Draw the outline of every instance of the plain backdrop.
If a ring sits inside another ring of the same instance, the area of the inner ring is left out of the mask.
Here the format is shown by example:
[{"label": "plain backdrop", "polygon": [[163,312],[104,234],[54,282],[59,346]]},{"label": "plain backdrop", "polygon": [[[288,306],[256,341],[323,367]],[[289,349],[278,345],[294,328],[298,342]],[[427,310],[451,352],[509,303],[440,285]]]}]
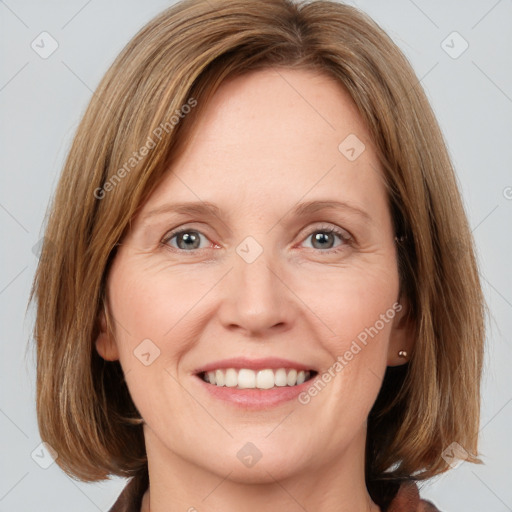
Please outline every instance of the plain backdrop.
[{"label": "plain backdrop", "polygon": [[[1,248],[0,275],[1,365],[0,426],[1,437],[0,512],[51,511],[79,510],[85,512],[107,511],[126,482],[118,478],[95,484],[85,484],[69,478],[41,450],[35,412],[35,360],[31,336],[33,309],[25,310],[36,264],[47,204],[53,192],[76,127],[102,75],[124,45],[149,19],[173,3],[169,1],[59,0],[0,0],[0,141],[0,220]],[[457,173],[477,247],[485,294],[489,312],[481,424],[482,465],[463,464],[422,486],[421,493],[445,512],[512,511],[511,461],[512,391],[511,363],[512,293],[511,259],[512,211],[512,0],[433,0],[349,1],[371,15],[390,35],[409,58],[441,124]]]}]

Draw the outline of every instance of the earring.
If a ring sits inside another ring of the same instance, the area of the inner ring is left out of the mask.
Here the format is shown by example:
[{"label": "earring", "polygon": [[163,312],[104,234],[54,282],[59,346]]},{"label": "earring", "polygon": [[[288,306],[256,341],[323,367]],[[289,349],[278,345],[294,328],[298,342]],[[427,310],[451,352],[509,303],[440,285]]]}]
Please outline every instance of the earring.
[{"label": "earring", "polygon": [[406,358],[408,354],[407,351],[403,350],[401,350],[398,352],[398,356],[402,358]]}]

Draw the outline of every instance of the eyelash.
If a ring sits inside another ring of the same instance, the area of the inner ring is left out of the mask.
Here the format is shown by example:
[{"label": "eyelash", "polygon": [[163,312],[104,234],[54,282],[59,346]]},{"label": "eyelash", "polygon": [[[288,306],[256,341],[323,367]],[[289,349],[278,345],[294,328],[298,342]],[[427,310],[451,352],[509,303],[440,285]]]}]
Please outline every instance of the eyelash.
[{"label": "eyelash", "polygon": [[[309,233],[304,239],[304,241],[316,233],[331,234],[337,235],[343,243],[336,247],[324,250],[316,249],[319,252],[326,254],[332,254],[344,251],[347,245],[353,245],[353,238],[344,230],[328,225],[317,227],[311,231]],[[188,251],[175,247],[170,246],[169,243],[174,237],[183,233],[191,232],[195,232],[207,238],[203,233],[196,229],[192,228],[185,228],[187,227],[174,230],[166,234],[161,241],[161,245],[176,251],[193,254],[202,249],[193,249]],[[309,248],[314,250],[316,248]]]}]

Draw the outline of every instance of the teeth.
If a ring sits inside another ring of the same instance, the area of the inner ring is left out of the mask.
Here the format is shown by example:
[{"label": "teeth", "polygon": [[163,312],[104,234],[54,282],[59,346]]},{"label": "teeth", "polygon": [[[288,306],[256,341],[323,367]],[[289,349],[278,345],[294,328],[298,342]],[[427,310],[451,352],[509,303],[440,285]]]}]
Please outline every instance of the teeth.
[{"label": "teeth", "polygon": [[216,382],[218,386],[224,386],[225,383],[224,372],[220,370],[216,370],[215,375],[215,382]]},{"label": "teeth", "polygon": [[[241,369],[238,373],[238,387],[242,389],[248,389],[256,387],[256,374],[253,370],[247,369]],[[223,385],[218,382],[220,381],[215,381],[217,386]]]},{"label": "teeth", "polygon": [[233,369],[231,368],[226,371],[225,378],[225,385],[228,387],[236,387],[238,384],[238,377],[237,372]]},{"label": "teeth", "polygon": [[295,369],[291,369],[293,370],[290,370],[287,376],[287,384],[288,386],[292,386],[296,384],[297,380],[297,372]]},{"label": "teeth", "polygon": [[287,374],[285,369],[281,368],[276,371],[274,377],[275,385],[279,387],[282,387],[287,385]]},{"label": "teeth", "polygon": [[267,370],[262,370],[257,372],[256,379],[256,387],[260,389],[269,389],[275,386],[275,382],[274,371],[270,369],[265,369]]},{"label": "teeth", "polygon": [[292,369],[288,370],[281,368],[276,370],[270,369],[265,369],[257,371],[249,369],[238,369],[230,368],[228,369],[219,369],[202,374],[203,380],[217,386],[237,387],[239,389],[270,389],[274,387],[279,387],[300,385],[311,377],[311,373],[307,371]]}]

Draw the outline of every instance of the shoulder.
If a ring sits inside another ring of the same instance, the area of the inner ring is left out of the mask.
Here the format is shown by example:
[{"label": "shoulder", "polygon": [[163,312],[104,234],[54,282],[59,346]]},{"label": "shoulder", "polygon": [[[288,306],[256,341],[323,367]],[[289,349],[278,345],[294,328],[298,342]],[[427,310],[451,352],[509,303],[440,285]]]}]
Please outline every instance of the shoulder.
[{"label": "shoulder", "polygon": [[408,481],[401,484],[395,496],[387,508],[385,512],[442,512],[431,503],[432,502],[420,498],[417,484],[413,481]]}]

